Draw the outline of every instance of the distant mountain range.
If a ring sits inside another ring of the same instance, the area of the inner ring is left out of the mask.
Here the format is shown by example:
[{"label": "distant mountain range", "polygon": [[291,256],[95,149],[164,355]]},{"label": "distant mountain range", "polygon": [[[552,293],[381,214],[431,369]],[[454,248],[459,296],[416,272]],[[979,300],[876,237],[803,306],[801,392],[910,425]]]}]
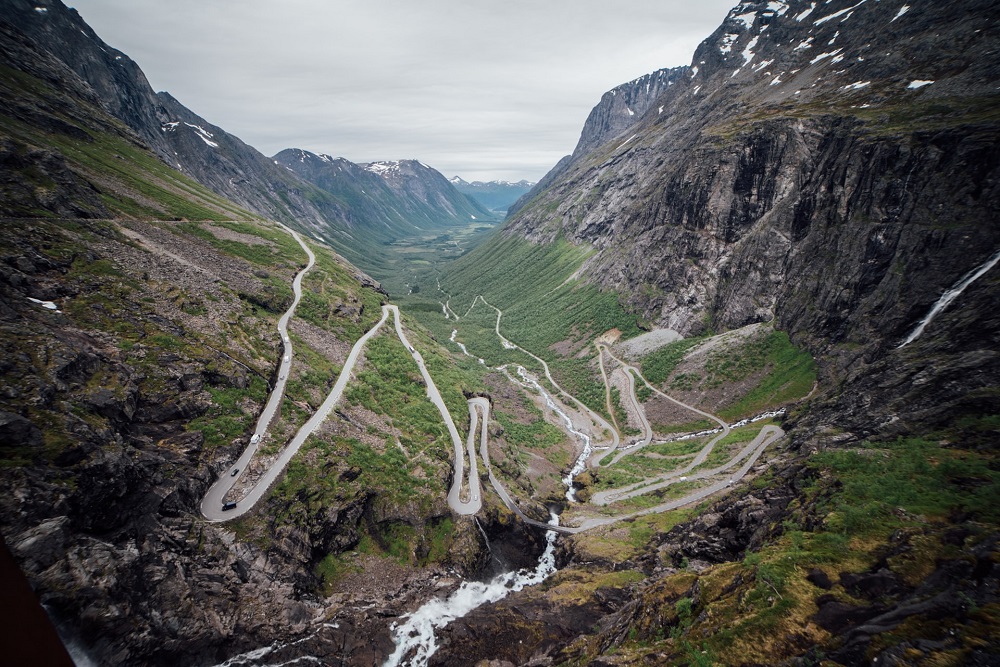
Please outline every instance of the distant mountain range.
[{"label": "distant mountain range", "polygon": [[479,181],[467,182],[457,175],[448,180],[460,192],[471,197],[484,206],[495,213],[505,213],[509,207],[532,188],[536,184],[523,179],[517,182],[498,180],[486,182]]},{"label": "distant mountain range", "polygon": [[[237,205],[266,218],[276,219],[318,238],[326,239],[337,251],[363,268],[370,268],[385,240],[470,221],[497,219],[487,208],[459,193],[442,174],[415,161],[359,165],[290,148],[270,158],[192,111],[166,92],[154,93],[139,66],[124,53],[104,43],[75,10],[55,1],[42,6],[22,0],[5,0],[4,20],[11,26],[0,64],[35,75],[62,92],[64,101],[79,114],[81,100],[113,117],[118,123],[88,119],[89,126],[99,125],[156,155],[160,160]],[[32,119],[31,126],[67,129],[66,121],[53,119],[53,108],[34,91],[19,89],[0,101],[0,111],[15,117]],[[0,215],[11,216],[69,213],[54,208],[56,199],[33,196],[28,188],[17,203],[0,194]],[[97,218],[135,212],[150,204],[137,195],[117,204],[97,203],[88,212]],[[24,146],[46,145],[44,137],[25,137]]]}]

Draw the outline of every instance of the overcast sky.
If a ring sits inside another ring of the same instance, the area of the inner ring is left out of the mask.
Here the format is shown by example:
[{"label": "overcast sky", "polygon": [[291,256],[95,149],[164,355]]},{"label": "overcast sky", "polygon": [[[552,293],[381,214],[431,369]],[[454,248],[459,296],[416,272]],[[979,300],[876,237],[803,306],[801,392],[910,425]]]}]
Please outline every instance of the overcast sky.
[{"label": "overcast sky", "polygon": [[417,158],[449,176],[459,175],[468,180],[538,180],[564,155],[573,151],[586,117],[606,90],[659,68],[689,64],[696,45],[717,28],[735,0],[261,0],[63,0],[75,8],[106,42],[128,54],[140,65],[155,90],[167,90],[190,109],[268,155],[292,146],[358,161]]}]

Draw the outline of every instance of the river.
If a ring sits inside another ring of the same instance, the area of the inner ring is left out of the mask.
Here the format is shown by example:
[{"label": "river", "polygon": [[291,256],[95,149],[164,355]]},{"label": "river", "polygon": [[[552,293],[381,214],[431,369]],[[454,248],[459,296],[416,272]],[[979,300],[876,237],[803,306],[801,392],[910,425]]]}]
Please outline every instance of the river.
[{"label": "river", "polygon": [[[445,626],[480,606],[503,599],[509,594],[540,583],[556,571],[555,562],[555,546],[556,532],[551,530],[546,532],[546,547],[539,559],[537,566],[531,570],[523,569],[498,575],[488,582],[463,582],[457,590],[446,598],[439,598],[429,601],[412,613],[404,616],[405,621],[392,627],[393,638],[396,643],[395,649],[382,667],[395,667],[403,665],[410,667],[425,667],[438,647],[434,630]],[[558,517],[553,514],[549,524],[558,525]]]}]

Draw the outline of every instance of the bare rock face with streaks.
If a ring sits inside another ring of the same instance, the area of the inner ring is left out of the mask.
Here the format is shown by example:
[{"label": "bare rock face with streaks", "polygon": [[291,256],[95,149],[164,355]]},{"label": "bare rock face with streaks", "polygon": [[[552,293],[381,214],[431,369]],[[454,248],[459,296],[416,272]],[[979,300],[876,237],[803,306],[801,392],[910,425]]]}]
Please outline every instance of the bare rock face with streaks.
[{"label": "bare rock face with streaks", "polygon": [[[573,156],[552,171],[505,230],[540,244],[562,237],[598,250],[583,267],[584,279],[614,291],[646,320],[688,335],[772,320],[817,356],[831,356],[821,371],[833,385],[863,379],[870,363],[895,368],[911,362],[879,361],[901,342],[943,291],[1000,248],[1000,232],[990,219],[1000,202],[1000,165],[994,109],[1000,66],[986,54],[997,47],[996,6],[970,1],[961,12],[952,6],[873,2],[856,3],[744,2],[732,10],[722,26],[699,47],[689,68],[617,134],[588,125]],[[990,309],[975,308],[979,299],[995,295],[987,278],[961,305],[968,327],[979,327],[980,374],[941,396],[943,406],[997,380],[997,368],[988,350],[997,328]],[[908,420],[908,401],[887,393],[890,408],[861,413],[858,421]],[[931,333],[919,342],[923,354],[950,354],[944,339]],[[608,115],[608,94],[591,118]],[[882,379],[900,388],[907,381]]]}]

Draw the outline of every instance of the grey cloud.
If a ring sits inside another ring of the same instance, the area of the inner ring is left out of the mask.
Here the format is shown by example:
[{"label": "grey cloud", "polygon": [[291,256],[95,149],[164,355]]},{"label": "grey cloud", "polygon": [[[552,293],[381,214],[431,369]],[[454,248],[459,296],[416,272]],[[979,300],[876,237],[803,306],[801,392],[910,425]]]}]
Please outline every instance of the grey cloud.
[{"label": "grey cloud", "polygon": [[104,40],[135,58],[155,88],[169,91],[189,108],[269,155],[292,146],[362,161],[415,157],[447,174],[467,178],[539,179],[562,155],[572,151],[588,112],[606,90],[658,68],[689,63],[694,47],[717,27],[734,1],[625,0],[613,3],[602,0],[480,0],[372,0],[368,1],[274,0],[75,0],[75,6]]}]

